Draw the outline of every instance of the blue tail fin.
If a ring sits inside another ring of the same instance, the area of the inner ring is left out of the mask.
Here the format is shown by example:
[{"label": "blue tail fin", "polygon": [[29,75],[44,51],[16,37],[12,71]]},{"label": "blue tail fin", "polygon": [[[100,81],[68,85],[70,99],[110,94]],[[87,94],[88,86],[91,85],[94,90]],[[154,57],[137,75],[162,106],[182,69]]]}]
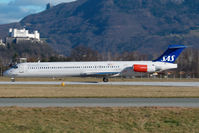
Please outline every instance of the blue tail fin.
[{"label": "blue tail fin", "polygon": [[157,59],[152,61],[157,62],[161,62],[174,63],[177,58],[180,54],[186,47],[187,46],[181,45],[169,45],[168,49]]}]

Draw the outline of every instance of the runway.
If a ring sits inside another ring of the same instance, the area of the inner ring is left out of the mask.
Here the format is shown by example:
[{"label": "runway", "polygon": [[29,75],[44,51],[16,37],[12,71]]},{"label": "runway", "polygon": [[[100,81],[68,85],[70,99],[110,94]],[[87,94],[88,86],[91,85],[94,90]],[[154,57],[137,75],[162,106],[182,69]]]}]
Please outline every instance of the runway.
[{"label": "runway", "polygon": [[[64,81],[65,85],[120,85],[137,86],[168,86],[185,87],[199,87],[199,82],[106,82],[108,83],[102,82],[65,82]],[[59,85],[64,82],[44,81],[22,81],[18,82],[0,82],[0,85]]]},{"label": "runway", "polygon": [[199,107],[199,98],[0,98],[0,107],[18,106],[21,107],[150,107],[154,106],[163,107]]}]

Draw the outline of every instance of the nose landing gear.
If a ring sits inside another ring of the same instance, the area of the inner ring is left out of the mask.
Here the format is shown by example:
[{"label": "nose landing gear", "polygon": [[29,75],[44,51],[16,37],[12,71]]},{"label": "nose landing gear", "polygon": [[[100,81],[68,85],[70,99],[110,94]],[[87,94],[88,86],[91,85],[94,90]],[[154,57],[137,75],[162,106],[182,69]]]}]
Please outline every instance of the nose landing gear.
[{"label": "nose landing gear", "polygon": [[13,76],[11,79],[11,82],[15,82],[15,78]]}]

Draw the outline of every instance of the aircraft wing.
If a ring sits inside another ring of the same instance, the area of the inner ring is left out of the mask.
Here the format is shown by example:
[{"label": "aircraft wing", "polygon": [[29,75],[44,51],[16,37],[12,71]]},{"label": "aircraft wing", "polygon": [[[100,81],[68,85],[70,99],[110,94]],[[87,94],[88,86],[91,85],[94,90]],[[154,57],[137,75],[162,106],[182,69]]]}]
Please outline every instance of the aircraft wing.
[{"label": "aircraft wing", "polygon": [[133,71],[133,67],[128,67],[124,68],[121,72],[121,73],[125,73],[129,71]]},{"label": "aircraft wing", "polygon": [[90,71],[81,74],[81,76],[103,76],[101,77],[106,76],[114,77],[119,76],[122,74],[120,73],[124,73],[130,70],[132,70],[132,67],[127,67],[122,70],[123,71],[117,72],[88,72]]},{"label": "aircraft wing", "polygon": [[81,76],[103,76],[101,77],[106,76],[111,76],[118,75],[119,77],[120,73],[121,72],[84,72],[86,73],[82,73]]}]

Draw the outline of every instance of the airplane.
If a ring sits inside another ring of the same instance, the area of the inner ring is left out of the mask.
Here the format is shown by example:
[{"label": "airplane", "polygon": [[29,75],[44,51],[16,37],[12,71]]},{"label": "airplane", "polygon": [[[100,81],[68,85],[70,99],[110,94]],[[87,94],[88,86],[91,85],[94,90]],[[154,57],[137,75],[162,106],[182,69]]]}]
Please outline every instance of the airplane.
[{"label": "airplane", "polygon": [[66,77],[73,76],[82,77],[80,76],[87,77],[92,77],[94,76],[99,77],[97,76],[103,77],[103,82],[107,82],[109,81],[108,77],[113,77],[120,76],[123,71],[127,69],[133,69],[131,70],[135,72],[152,73],[159,72],[171,69],[173,69],[177,68],[177,64],[174,64],[174,63],[180,54],[186,47],[187,46],[181,45],[169,45],[168,49],[158,58],[156,60],[148,61],[104,61],[82,62],[34,62],[30,63],[30,62],[16,64],[9,69],[4,72],[3,74],[4,76],[13,78],[20,77],[50,77],[54,78],[59,77]]}]

